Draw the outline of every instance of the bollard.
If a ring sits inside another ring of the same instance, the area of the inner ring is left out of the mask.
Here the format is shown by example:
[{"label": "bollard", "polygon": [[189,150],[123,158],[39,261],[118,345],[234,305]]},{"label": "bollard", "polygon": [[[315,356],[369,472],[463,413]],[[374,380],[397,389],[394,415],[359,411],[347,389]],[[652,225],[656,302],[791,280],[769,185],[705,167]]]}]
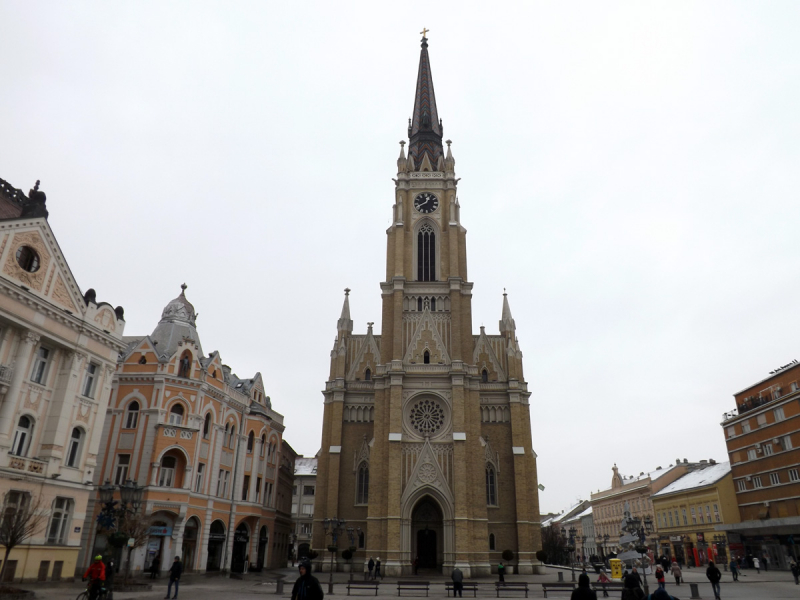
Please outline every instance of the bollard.
[{"label": "bollard", "polygon": [[703,598],[699,595],[698,585],[697,583],[690,583],[691,599],[699,599]]},{"label": "bollard", "polygon": [[563,573],[562,571],[558,571],[558,582],[563,582]]},{"label": "bollard", "polygon": [[283,593],[284,584],[284,580],[281,578],[276,581],[276,594],[278,595],[282,595]]}]

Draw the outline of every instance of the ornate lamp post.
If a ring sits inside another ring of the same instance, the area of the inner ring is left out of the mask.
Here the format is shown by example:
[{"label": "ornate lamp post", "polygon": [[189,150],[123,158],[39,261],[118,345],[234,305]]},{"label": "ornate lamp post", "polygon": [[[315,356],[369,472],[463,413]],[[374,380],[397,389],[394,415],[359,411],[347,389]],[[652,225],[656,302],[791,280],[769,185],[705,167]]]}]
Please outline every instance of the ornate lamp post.
[{"label": "ornate lamp post", "polygon": [[571,578],[574,583],[575,579],[575,575],[574,570],[572,563],[572,553],[575,549],[574,542],[574,538],[577,530],[573,527],[571,527],[568,532],[563,526],[561,529],[562,538],[566,544],[566,548],[568,555],[568,560],[571,574]]},{"label": "ornate lamp post", "polygon": [[[131,537],[135,537],[134,532],[130,531],[127,526],[130,518],[131,522],[141,508],[144,487],[139,486],[132,480],[128,480],[116,487],[109,481],[98,487],[100,499],[103,507],[97,519],[98,525],[104,530],[110,532],[109,541],[114,547],[122,547]],[[129,576],[131,555],[133,547],[129,545],[125,574],[126,583]],[[114,493],[119,488],[121,502],[117,503],[114,499]]]},{"label": "ornate lamp post", "polygon": [[588,538],[587,536],[582,536],[580,537],[581,543],[581,551],[582,549],[581,563],[585,565],[586,560],[585,551],[585,544]]},{"label": "ornate lamp post", "polygon": [[326,536],[330,533],[332,540],[332,544],[327,548],[331,553],[331,567],[329,579],[329,595],[333,595],[333,583],[334,557],[338,549],[337,542],[339,536],[345,527],[347,522],[343,519],[339,519],[335,517],[323,519],[323,526]]},{"label": "ornate lamp post", "polygon": [[638,534],[640,544],[636,547],[636,551],[640,553],[643,572],[643,583],[645,595],[649,594],[649,591],[646,574],[646,567],[644,559],[645,553],[649,550],[645,543],[648,535],[653,532],[653,522],[650,516],[646,515],[643,521],[637,517],[632,517],[628,519],[631,526]]}]

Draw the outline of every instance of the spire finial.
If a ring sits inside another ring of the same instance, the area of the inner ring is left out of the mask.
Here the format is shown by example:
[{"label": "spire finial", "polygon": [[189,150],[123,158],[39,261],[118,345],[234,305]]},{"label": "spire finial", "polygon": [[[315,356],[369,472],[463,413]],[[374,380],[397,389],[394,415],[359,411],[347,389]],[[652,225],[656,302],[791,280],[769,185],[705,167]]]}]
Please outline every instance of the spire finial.
[{"label": "spire finial", "polygon": [[40,184],[40,180],[36,180],[35,186],[33,187],[34,191],[38,191]]},{"label": "spire finial", "polygon": [[426,35],[430,30],[426,28],[423,28],[422,32],[420,32],[425,40],[426,36]]},{"label": "spire finial", "polygon": [[181,286],[182,292],[180,293],[185,294],[185,290],[188,288],[187,284],[183,283]]},{"label": "spire finial", "polygon": [[344,291],[346,296],[349,296],[349,294],[351,290],[350,288],[345,288]]}]

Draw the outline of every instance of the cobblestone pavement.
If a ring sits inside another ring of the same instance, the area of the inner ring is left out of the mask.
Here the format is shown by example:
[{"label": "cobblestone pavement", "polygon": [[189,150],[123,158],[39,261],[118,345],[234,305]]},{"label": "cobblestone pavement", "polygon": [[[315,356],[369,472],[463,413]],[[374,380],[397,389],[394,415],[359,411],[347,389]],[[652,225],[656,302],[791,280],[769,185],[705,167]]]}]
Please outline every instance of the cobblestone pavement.
[{"label": "cobblestone pavement", "polygon": [[[292,584],[297,576],[296,568],[257,574],[253,573],[238,577],[187,575],[182,582],[179,595],[179,600],[227,600],[233,598],[251,599],[263,595],[264,600],[289,598]],[[734,583],[729,573],[723,573],[722,599],[779,600],[800,598],[800,586],[796,586],[790,573],[781,571],[755,573],[746,570],[738,583]],[[26,584],[17,586],[35,592],[37,598],[45,600],[74,600],[86,585],[78,581],[74,583],[54,584]],[[684,570],[685,583],[677,587],[673,581],[667,582],[667,591],[680,600],[688,600],[691,596],[689,583],[698,583],[701,599],[712,600],[713,595],[703,569]],[[167,579],[163,577],[154,581],[152,591],[114,592],[114,600],[161,600],[166,594]],[[541,583],[557,581],[557,570],[549,567],[546,575],[508,575],[506,581],[526,581],[530,583],[530,598],[543,598]],[[417,579],[431,581],[430,598],[446,598],[443,584],[447,579],[441,575],[420,573]],[[382,583],[377,599],[384,600],[397,598],[396,578],[385,578]],[[334,577],[334,597],[346,597],[347,574],[337,573]],[[478,598],[496,598],[492,579],[478,579],[481,584]],[[328,573],[315,573],[328,597]],[[276,579],[282,575],[286,582],[283,592],[279,597],[276,593]],[[548,592],[548,598],[569,598],[569,592]],[[375,598],[372,592],[360,591],[355,597]],[[507,593],[506,597],[525,598],[521,593]],[[571,581],[570,572],[564,570],[564,581]],[[648,577],[652,592],[655,588],[653,577]],[[618,593],[610,593],[611,598],[619,598]],[[147,578],[136,581],[151,583]],[[413,597],[410,592],[402,597]]]}]

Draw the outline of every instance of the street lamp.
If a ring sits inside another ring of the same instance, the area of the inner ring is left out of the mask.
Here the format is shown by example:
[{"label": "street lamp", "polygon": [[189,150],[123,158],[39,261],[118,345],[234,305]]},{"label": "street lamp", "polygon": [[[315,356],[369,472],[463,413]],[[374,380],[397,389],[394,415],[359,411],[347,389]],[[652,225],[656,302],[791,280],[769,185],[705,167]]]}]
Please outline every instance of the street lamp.
[{"label": "street lamp", "polygon": [[636,547],[636,551],[640,553],[643,572],[643,582],[645,595],[649,595],[649,591],[646,574],[646,566],[644,560],[644,556],[648,549],[645,543],[648,535],[653,532],[653,521],[648,514],[643,520],[637,517],[629,517],[628,521],[632,532],[638,534],[640,544]]},{"label": "street lamp", "polygon": [[580,537],[581,543],[581,547],[582,551],[581,562],[584,566],[585,564],[585,558],[586,560],[585,551],[585,544],[587,540],[587,536],[582,536]]},{"label": "street lamp", "polygon": [[572,563],[572,553],[575,549],[574,544],[574,538],[577,530],[573,527],[571,527],[568,532],[563,526],[561,529],[562,538],[566,544],[566,548],[568,555],[568,560],[571,574],[571,578],[574,583],[575,579],[575,574],[574,569]]},{"label": "street lamp", "polygon": [[333,581],[334,559],[335,554],[338,550],[337,543],[339,536],[346,525],[346,521],[343,519],[339,519],[335,517],[323,519],[323,526],[326,536],[330,533],[332,540],[332,544],[327,548],[331,553],[331,567],[329,579],[329,595],[333,595]]},{"label": "street lamp", "polygon": [[[141,506],[144,490],[144,486],[138,486],[133,480],[129,479],[119,486],[113,485],[108,479],[105,484],[98,487],[99,496],[103,506],[97,520],[101,529],[111,533],[108,537],[113,547],[120,547],[129,541],[132,532],[126,529],[128,523],[138,512]],[[126,564],[125,581],[127,582],[130,571],[131,554],[134,547],[129,545]],[[113,497],[118,486],[121,500],[118,506]]]}]

